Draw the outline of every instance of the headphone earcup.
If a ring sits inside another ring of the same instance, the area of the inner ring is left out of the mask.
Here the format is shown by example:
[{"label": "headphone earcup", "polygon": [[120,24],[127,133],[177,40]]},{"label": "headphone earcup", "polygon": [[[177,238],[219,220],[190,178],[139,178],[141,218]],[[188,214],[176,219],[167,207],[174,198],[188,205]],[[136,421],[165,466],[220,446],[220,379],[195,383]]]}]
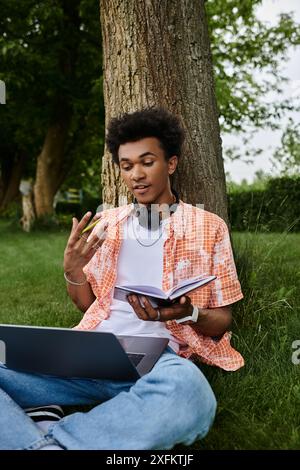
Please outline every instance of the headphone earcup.
[{"label": "headphone earcup", "polygon": [[[139,218],[138,219],[139,224],[143,227],[149,229],[147,230],[151,230],[151,222],[153,221],[151,215],[151,208],[145,207],[140,208],[138,202],[136,198],[135,197],[133,202],[134,206],[134,215]],[[172,215],[176,210],[179,203],[179,196],[177,192],[172,188],[172,192],[175,196],[176,200],[175,203],[171,204],[170,207],[170,215]],[[160,224],[159,220],[157,224]],[[156,223],[153,224],[156,226]],[[159,219],[160,221],[160,216]]]}]

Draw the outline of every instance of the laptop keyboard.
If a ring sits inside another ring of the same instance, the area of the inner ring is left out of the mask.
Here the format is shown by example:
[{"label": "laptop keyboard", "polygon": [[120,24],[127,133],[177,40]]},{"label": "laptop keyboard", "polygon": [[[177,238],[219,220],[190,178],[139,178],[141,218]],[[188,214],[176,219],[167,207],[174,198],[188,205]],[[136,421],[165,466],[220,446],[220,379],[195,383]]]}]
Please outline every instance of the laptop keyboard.
[{"label": "laptop keyboard", "polygon": [[127,353],[127,355],[135,367],[136,366],[137,366],[144,357],[145,355],[146,354],[129,353]]}]

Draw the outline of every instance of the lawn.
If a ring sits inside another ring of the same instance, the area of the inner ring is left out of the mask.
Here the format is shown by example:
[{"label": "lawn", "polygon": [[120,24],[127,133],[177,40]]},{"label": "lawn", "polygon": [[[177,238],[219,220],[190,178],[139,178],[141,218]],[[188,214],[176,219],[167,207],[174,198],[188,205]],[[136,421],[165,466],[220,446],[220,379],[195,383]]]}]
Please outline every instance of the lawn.
[{"label": "lawn", "polygon": [[[245,298],[234,307],[233,344],[244,355],[246,366],[237,372],[226,372],[219,369],[202,365],[202,369],[212,385],[218,400],[218,410],[213,428],[204,440],[193,445],[192,449],[300,449],[300,366],[292,363],[292,342],[300,339],[300,234],[269,234],[233,233],[233,239],[237,266]],[[0,302],[1,308],[0,323],[11,323],[71,327],[77,324],[81,316],[66,294],[62,265],[64,247],[68,236],[67,232],[35,232],[28,234],[11,228],[7,222],[0,221]]]}]

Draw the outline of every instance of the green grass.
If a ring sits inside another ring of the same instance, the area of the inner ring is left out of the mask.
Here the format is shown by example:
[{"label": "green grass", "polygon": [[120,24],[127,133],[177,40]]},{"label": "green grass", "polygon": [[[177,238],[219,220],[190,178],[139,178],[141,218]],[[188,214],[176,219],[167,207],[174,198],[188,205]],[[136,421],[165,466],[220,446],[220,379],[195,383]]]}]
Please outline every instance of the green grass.
[{"label": "green grass", "polygon": [[300,449],[300,443],[300,367],[292,363],[292,342],[300,338],[300,264],[300,234],[267,234],[235,233],[233,237],[236,261],[245,298],[235,306],[234,312],[233,343],[245,358],[245,367],[235,372],[229,373],[206,367],[202,368],[211,382],[219,403],[215,425],[205,439],[200,443],[199,448],[210,449]]},{"label": "green grass", "polygon": [[0,319],[2,323],[71,327],[76,325],[80,320],[81,314],[72,303],[67,294],[63,277],[63,254],[68,235],[66,231],[60,232],[50,231],[50,233],[36,231],[30,234],[11,228],[7,222],[0,221],[0,303],[1,307]]},{"label": "green grass", "polygon": [[[236,260],[245,298],[234,307],[233,344],[244,356],[246,363],[245,367],[235,372],[226,372],[217,368],[201,365],[213,388],[218,400],[218,410],[214,425],[207,437],[190,448],[197,449],[300,449],[300,367],[292,363],[292,342],[300,338],[300,234],[264,234],[234,233],[233,237]],[[68,236],[67,232],[35,232],[28,234],[12,228],[6,223],[0,220],[0,306],[0,323],[10,323],[72,327],[79,322],[81,315],[67,296],[62,269],[63,252]]]}]

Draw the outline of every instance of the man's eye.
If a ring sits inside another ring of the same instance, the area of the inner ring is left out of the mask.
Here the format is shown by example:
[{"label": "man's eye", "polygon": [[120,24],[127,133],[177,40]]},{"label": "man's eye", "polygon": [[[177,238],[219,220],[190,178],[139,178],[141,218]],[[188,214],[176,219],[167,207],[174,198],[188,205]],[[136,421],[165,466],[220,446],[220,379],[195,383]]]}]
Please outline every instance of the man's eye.
[{"label": "man's eye", "polygon": [[122,170],[127,171],[129,171],[131,167],[124,167],[123,165]]},{"label": "man's eye", "polygon": [[144,165],[148,166],[152,166],[154,162],[153,161],[151,162],[144,162]]}]

